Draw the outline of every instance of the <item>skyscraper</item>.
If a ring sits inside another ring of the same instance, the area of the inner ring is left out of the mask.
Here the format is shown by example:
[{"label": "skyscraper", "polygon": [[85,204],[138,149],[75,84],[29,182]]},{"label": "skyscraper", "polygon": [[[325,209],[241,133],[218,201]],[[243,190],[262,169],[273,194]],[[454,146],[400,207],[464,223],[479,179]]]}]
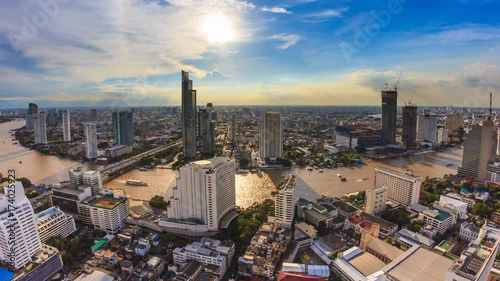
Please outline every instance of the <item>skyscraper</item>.
[{"label": "skyscraper", "polygon": [[47,144],[47,139],[46,118],[46,113],[43,111],[33,115],[34,127],[34,134],[35,144]]},{"label": "skyscraper", "polygon": [[429,111],[425,110],[423,116],[418,116],[417,121],[417,141],[423,141],[435,143],[437,142],[437,118],[433,116],[431,116]]},{"label": "skyscraper", "polygon": [[234,114],[231,114],[231,130],[230,128],[231,134],[231,141],[232,147],[233,149],[236,144],[236,114],[232,113]]},{"label": "skyscraper", "polygon": [[275,222],[280,226],[290,228],[293,222],[295,211],[296,198],[295,194],[296,176],[291,174],[284,179],[284,183],[282,187],[279,191],[275,199]]},{"label": "skyscraper", "polygon": [[29,130],[34,130],[34,117],[38,112],[38,107],[37,105],[33,103],[29,103],[29,105],[26,117],[26,129]]},{"label": "skyscraper", "polygon": [[96,122],[97,120],[97,109],[91,109],[90,112],[89,117],[89,121],[92,122]]},{"label": "skyscraper", "polygon": [[180,176],[177,181],[173,196],[170,201],[171,205],[168,209],[168,219],[160,220],[160,226],[182,229],[189,232],[194,231],[198,232],[217,231],[219,227],[219,223],[224,217],[227,214],[235,208],[235,162],[224,157],[217,157],[207,160],[202,160],[189,163],[179,169]]},{"label": "skyscraper", "polygon": [[406,104],[403,108],[403,118],[402,139],[402,145],[407,148],[416,148],[417,121],[417,106],[410,103],[411,104]]},{"label": "skyscraper", "polygon": [[62,122],[63,132],[63,140],[66,142],[70,142],[71,140],[71,132],[70,117],[70,113],[68,110],[64,110],[66,111],[63,111],[63,118]]},{"label": "skyscraper", "polygon": [[126,145],[131,146],[134,144],[133,117],[133,113],[126,111],[122,111],[120,112],[113,112],[112,117],[112,122],[114,138],[115,144],[120,145]]},{"label": "skyscraper", "polygon": [[96,124],[91,122],[87,123],[84,123],[85,142],[86,154],[86,158],[89,159],[94,159],[98,157],[98,148],[97,135],[97,131]]},{"label": "skyscraper", "polygon": [[[0,219],[3,223],[0,223],[0,259],[9,262],[13,262],[14,269],[19,269],[27,265],[30,261],[33,255],[42,250],[42,246],[35,219],[35,215],[31,204],[29,200],[25,195],[24,189],[21,182],[16,182],[13,184],[4,186],[4,194],[0,194]],[[11,247],[16,247],[13,252]]]},{"label": "skyscraper", "polygon": [[281,113],[277,112],[269,112],[264,114],[261,118],[260,123],[259,135],[260,141],[259,145],[260,155],[261,158],[269,158],[274,159],[283,157],[283,127],[282,122]]},{"label": "skyscraper", "polygon": [[203,153],[207,153],[210,154],[215,152],[215,130],[216,122],[212,120],[212,113],[202,108],[199,112],[199,126],[201,129],[201,135],[203,146]]},{"label": "skyscraper", "polygon": [[149,122],[147,121],[142,121],[140,125],[140,129],[141,137],[145,137],[149,135]]},{"label": "skyscraper", "polygon": [[457,134],[458,131],[460,127],[463,127],[463,116],[460,114],[456,112],[452,112],[447,115],[445,122],[445,129],[448,130],[449,133],[453,134]]},{"label": "skyscraper", "polygon": [[189,79],[189,73],[182,70],[182,114],[181,118],[182,126],[183,152],[183,157],[186,159],[194,159],[196,156],[196,123],[197,119],[196,114],[196,90],[192,90],[192,80]]},{"label": "skyscraper", "polygon": [[382,101],[382,138],[383,144],[396,144],[396,133],[397,111],[397,97],[398,95],[397,90],[386,89],[381,91]]}]

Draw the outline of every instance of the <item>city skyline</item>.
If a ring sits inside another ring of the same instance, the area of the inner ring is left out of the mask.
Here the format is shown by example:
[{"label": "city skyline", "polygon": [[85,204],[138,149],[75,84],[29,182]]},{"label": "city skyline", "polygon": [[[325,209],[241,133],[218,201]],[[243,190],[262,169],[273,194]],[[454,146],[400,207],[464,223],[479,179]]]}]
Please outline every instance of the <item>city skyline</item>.
[{"label": "city skyline", "polygon": [[[450,1],[446,3],[432,3],[428,1],[402,1],[400,6],[390,6],[390,1],[372,1],[363,4],[347,1],[332,4],[325,1],[288,1],[277,6],[264,1],[202,1],[196,2],[171,0],[159,2],[108,3],[55,2],[57,7],[42,7],[38,2],[2,3],[0,38],[1,108],[18,108],[31,101],[42,106],[75,106],[83,102],[91,106],[143,106],[161,104],[180,104],[177,73],[181,68],[191,72],[200,94],[199,104],[210,102],[220,105],[303,104],[353,105],[360,99],[368,105],[376,105],[385,82],[395,83],[399,74],[403,72],[399,87],[400,105],[411,96],[414,89],[419,89],[414,101],[418,106],[435,105],[463,105],[467,107],[481,106],[487,98],[485,93],[498,87],[499,29],[494,20],[498,3],[485,1]],[[194,43],[185,48],[186,39]],[[37,20],[34,15],[46,15]]]}]

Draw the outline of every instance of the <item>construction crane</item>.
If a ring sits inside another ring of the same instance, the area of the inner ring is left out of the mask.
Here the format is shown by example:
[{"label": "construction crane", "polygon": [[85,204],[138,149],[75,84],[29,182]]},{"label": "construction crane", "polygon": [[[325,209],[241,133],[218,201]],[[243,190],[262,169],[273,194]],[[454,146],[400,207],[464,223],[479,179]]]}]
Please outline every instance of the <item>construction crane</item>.
[{"label": "construction crane", "polygon": [[410,100],[409,99],[409,104],[412,104],[412,101],[415,95],[416,91],[416,88],[413,92],[413,93]]},{"label": "construction crane", "polygon": [[401,71],[398,79],[395,85],[394,86],[394,90],[397,91],[397,87],[398,87],[402,72]]}]

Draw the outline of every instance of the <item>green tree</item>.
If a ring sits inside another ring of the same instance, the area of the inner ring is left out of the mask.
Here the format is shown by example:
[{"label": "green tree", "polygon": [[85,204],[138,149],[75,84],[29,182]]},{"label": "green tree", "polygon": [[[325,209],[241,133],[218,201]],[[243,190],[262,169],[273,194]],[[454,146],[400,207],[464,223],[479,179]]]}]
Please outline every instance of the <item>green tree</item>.
[{"label": "green tree", "polygon": [[28,188],[32,186],[32,182],[27,178],[23,177],[16,180],[20,181],[22,183],[24,188]]},{"label": "green tree", "polygon": [[26,197],[29,199],[35,198],[36,197],[40,195],[37,191],[31,190],[27,190],[29,191],[25,192]]},{"label": "green tree", "polygon": [[155,195],[149,200],[149,204],[153,207],[159,209],[165,210],[168,208],[169,204],[169,203],[164,200],[164,197],[159,195]]}]

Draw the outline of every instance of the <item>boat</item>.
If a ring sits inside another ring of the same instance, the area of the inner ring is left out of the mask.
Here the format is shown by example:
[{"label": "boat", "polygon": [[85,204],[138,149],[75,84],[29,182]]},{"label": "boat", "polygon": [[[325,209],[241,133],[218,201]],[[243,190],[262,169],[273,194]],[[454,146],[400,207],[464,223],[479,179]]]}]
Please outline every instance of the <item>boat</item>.
[{"label": "boat", "polygon": [[404,172],[408,175],[413,176],[414,175],[412,170],[407,170]]},{"label": "boat", "polygon": [[19,164],[22,164],[22,161],[19,161]]},{"label": "boat", "polygon": [[319,169],[319,172],[322,173],[323,173],[323,169]]},{"label": "boat", "polygon": [[341,178],[341,182],[346,182],[348,180],[345,178]]},{"label": "boat", "polygon": [[338,173],[337,175],[340,179],[342,176],[342,175]]},{"label": "boat", "polygon": [[305,168],[310,171],[314,170],[313,169],[312,167],[308,166]]},{"label": "boat", "polygon": [[454,165],[450,163],[445,166],[449,167]]},{"label": "boat", "polygon": [[148,169],[144,167],[142,167],[138,170],[143,171],[148,171]]},{"label": "boat", "polygon": [[148,184],[142,181],[129,179],[129,180],[126,181],[126,184],[129,185],[144,186],[148,186]]}]

